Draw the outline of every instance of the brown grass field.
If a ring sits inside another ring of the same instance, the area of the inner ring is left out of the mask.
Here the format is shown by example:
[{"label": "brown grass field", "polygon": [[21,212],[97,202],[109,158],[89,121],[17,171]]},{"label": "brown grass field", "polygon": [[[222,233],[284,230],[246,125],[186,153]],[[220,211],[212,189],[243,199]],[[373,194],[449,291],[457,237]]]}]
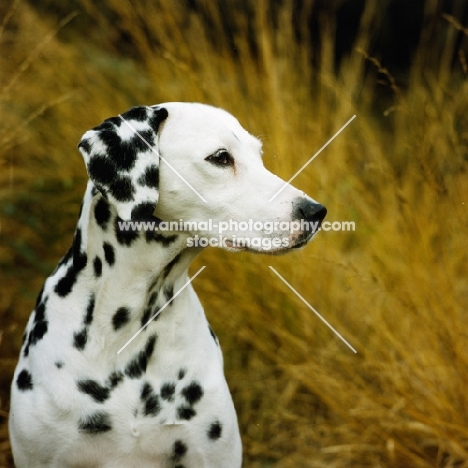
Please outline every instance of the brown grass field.
[{"label": "brown grass field", "polygon": [[[318,38],[312,49],[306,18],[315,2],[273,2],[198,0],[190,13],[184,0],[137,1],[105,0],[99,8],[92,0],[47,1],[39,8],[30,6],[40,2],[10,1],[0,5],[0,468],[12,467],[7,430],[9,388],[25,324],[43,281],[70,245],[86,180],[85,167],[75,146],[86,130],[134,105],[174,101],[200,101],[226,108],[264,142],[265,165],[287,180],[355,113],[357,118],[295,179],[294,184],[328,207],[328,221],[355,221],[355,232],[322,231],[306,249],[280,258],[208,249],[193,263],[192,273],[205,264],[208,268],[193,282],[224,350],[226,372],[238,412],[247,468],[337,467],[468,467],[468,178],[468,69],[463,47],[467,31],[451,13],[440,15],[428,0],[420,43],[403,86],[370,52],[375,31],[385,19],[385,2],[367,1],[351,53],[335,61],[335,26],[332,13],[322,19]],[[271,272],[271,264],[359,351],[355,355]]]}]

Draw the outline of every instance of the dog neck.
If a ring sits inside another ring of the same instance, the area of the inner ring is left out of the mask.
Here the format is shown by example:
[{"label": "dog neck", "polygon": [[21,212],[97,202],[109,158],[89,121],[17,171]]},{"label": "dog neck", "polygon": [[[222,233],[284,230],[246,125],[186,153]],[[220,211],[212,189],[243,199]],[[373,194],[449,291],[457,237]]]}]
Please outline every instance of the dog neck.
[{"label": "dog neck", "polygon": [[[167,233],[161,234],[151,229],[151,225],[124,223],[99,191],[89,182],[84,198],[72,247],[61,263],[66,270],[56,271],[59,278],[56,290],[60,296],[71,294],[75,281],[77,289],[85,281],[89,301],[93,304],[94,318],[103,336],[118,336],[118,343],[122,345],[122,339],[131,336],[159,313],[166,319],[175,309],[174,304],[179,301],[186,300],[190,292],[190,287],[179,293],[188,279],[187,272],[190,262],[203,249],[187,248],[187,233]],[[106,347],[110,343],[106,337]]]}]

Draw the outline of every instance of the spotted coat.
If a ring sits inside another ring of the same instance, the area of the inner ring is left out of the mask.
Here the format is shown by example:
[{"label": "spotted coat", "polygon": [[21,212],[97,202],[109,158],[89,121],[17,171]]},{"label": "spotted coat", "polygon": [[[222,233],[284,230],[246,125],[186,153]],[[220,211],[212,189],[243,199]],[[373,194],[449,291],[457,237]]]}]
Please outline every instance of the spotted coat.
[{"label": "spotted coat", "polygon": [[[19,362],[14,375],[9,426],[15,463],[18,468],[63,468],[68,467],[115,468],[133,467],[170,468],[239,468],[241,464],[241,443],[234,405],[223,372],[223,361],[218,340],[208,323],[201,305],[191,285],[187,286],[189,264],[202,249],[189,247],[186,240],[195,233],[151,230],[125,230],[122,223],[130,221],[161,223],[162,219],[215,216],[233,216],[245,202],[242,193],[253,181],[239,183],[239,174],[252,164],[251,177],[258,181],[260,193],[265,193],[250,214],[265,213],[278,219],[323,219],[325,209],[291,186],[266,210],[266,195],[280,187],[280,181],[259,164],[260,143],[242,128],[234,118],[222,110],[197,104],[170,103],[162,106],[137,107],[86,132],[79,145],[90,179],[87,186],[71,248],[45,282],[26,327]],[[211,203],[204,205],[162,162],[168,158],[178,171],[193,175],[193,182]],[[313,235],[301,233],[291,238],[292,246],[303,246]],[[230,214],[225,201],[213,198],[216,192],[239,206]],[[238,202],[226,187],[237,185]],[[225,152],[220,163],[220,147]],[[239,250],[227,244],[227,250]]]}]

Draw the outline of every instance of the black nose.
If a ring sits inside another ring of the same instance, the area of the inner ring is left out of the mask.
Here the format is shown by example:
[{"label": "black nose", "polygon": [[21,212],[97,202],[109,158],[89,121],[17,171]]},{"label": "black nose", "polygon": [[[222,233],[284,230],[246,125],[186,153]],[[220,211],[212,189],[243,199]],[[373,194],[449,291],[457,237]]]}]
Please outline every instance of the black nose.
[{"label": "black nose", "polygon": [[327,209],[322,205],[314,202],[309,199],[305,198],[298,198],[293,201],[293,207],[292,220],[303,220],[309,223],[313,226],[315,230],[319,228],[321,223],[325,217],[327,213]]}]

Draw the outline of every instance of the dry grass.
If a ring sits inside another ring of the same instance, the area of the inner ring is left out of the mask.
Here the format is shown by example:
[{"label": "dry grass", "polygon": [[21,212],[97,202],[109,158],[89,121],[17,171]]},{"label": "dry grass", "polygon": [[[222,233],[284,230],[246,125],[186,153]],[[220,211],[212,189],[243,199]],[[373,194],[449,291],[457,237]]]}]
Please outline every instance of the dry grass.
[{"label": "dry grass", "polygon": [[[302,2],[299,11],[286,2],[275,10],[265,1],[243,3],[198,1],[198,9],[189,14],[182,1],[132,2],[109,0],[99,10],[91,0],[75,1],[78,16],[60,2],[49,2],[49,15],[39,14],[24,1],[0,6],[3,23],[0,29],[0,262],[3,274],[0,288],[0,467],[11,466],[6,430],[9,385],[25,322],[44,277],[69,246],[85,181],[85,171],[75,145],[87,129],[135,104],[182,100],[207,102],[226,108],[264,141],[266,166],[287,179],[354,113],[358,119],[294,181],[296,185],[329,207],[329,220],[354,220],[356,232],[323,232],[304,251],[280,258],[207,251],[194,264],[208,266],[195,285],[224,348],[227,374],[240,418],[247,467],[468,467],[468,333],[467,329],[468,267],[466,248],[468,189],[466,182],[468,126],[468,84],[465,76],[455,72],[451,60],[457,55],[466,71],[465,52],[455,50],[456,36],[467,32],[451,15],[437,22],[437,45],[425,30],[409,76],[409,85],[401,90],[389,71],[367,52],[380,19],[375,2],[367,2],[353,53],[342,60],[337,70],[334,64],[334,23],[330,15],[322,20],[319,44],[311,50],[306,45],[309,35],[305,19],[314,2]],[[267,267],[271,264],[359,350],[354,356],[274,275]],[[378,112],[381,90],[393,96],[384,115]],[[434,15],[428,2],[426,17]],[[380,78],[386,83],[383,88],[375,85]]]}]

